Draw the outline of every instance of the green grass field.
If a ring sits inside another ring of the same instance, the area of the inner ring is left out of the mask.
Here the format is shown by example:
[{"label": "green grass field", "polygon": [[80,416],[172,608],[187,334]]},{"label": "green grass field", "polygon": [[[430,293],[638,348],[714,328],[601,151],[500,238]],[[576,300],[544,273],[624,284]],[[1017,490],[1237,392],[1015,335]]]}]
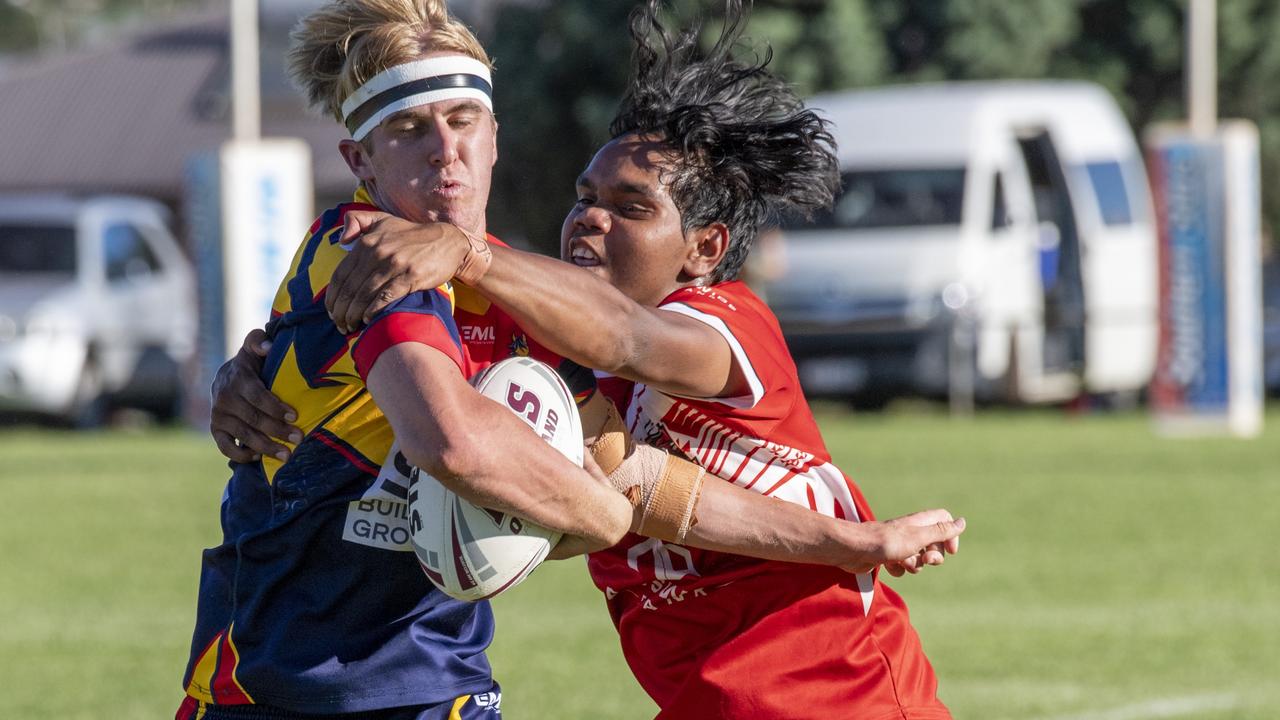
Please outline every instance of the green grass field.
[{"label": "green grass field", "polygon": [[[942,505],[969,518],[962,551],[943,568],[890,582],[905,596],[941,681],[941,693],[958,718],[1010,719],[1274,718],[1280,696],[1280,408],[1271,408],[1266,436],[1254,441],[1157,439],[1139,416],[1064,417],[1051,412],[993,413],[959,422],[925,409],[871,416],[823,414],[821,422],[837,462],[860,483],[881,517]],[[227,471],[205,436],[172,430],[81,435],[31,430],[0,431],[0,547],[5,548],[0,604],[0,718],[160,718],[173,716],[193,617],[199,550],[217,541],[217,506]],[[627,673],[606,614],[580,560],[549,564],[498,603],[499,639],[491,653],[510,719],[648,718],[654,708]]]}]

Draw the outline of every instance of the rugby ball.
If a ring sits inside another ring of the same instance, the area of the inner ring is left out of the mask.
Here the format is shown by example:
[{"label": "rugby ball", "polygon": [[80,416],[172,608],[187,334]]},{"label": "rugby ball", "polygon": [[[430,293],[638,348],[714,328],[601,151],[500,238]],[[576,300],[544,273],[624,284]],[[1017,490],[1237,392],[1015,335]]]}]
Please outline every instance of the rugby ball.
[{"label": "rugby ball", "polygon": [[[408,493],[411,542],[422,569],[434,585],[453,598],[471,601],[489,598],[518,584],[536,568],[560,539],[560,534],[518,517],[476,506],[456,495],[429,474],[417,468],[411,473]],[[514,357],[495,364],[473,377],[472,384],[483,395],[509,409],[573,463],[582,466],[584,452],[580,419],[573,395],[552,367],[527,357]]]}]

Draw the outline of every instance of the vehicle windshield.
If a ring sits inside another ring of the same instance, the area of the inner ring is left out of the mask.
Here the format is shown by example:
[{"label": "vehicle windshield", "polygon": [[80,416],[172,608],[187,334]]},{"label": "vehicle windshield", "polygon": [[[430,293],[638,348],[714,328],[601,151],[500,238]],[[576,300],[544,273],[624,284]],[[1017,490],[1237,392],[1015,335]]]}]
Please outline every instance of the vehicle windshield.
[{"label": "vehicle windshield", "polygon": [[74,275],[76,268],[76,258],[75,233],[72,227],[60,226],[16,225],[0,224],[0,273],[13,274],[49,274]]},{"label": "vehicle windshield", "polygon": [[863,169],[844,172],[842,176],[843,188],[836,198],[831,211],[817,214],[811,223],[798,223],[797,227],[828,229],[858,229],[958,225],[961,220],[964,193],[965,171],[963,167],[887,169]]}]

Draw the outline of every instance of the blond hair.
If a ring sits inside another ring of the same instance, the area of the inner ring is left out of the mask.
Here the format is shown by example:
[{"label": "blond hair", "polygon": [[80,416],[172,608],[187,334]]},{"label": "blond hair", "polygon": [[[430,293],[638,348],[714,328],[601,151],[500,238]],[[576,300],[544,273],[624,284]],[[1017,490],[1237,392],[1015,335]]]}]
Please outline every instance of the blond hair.
[{"label": "blond hair", "polygon": [[370,78],[391,67],[413,61],[433,52],[453,52],[474,58],[492,69],[492,63],[480,43],[465,25],[450,17],[444,0],[333,0],[303,18],[291,34],[292,44],[287,56],[290,76],[303,92],[311,105],[328,113],[342,123],[342,102]]}]

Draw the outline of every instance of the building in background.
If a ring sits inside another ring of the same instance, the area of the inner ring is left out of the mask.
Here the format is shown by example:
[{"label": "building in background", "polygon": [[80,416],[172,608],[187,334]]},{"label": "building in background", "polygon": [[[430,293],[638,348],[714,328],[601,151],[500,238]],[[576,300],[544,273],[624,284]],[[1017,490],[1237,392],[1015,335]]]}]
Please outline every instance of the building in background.
[{"label": "building in background", "polygon": [[[9,64],[0,79],[0,126],[6,129],[0,141],[0,193],[47,191],[77,194],[126,193],[153,197],[180,211],[186,165],[191,154],[213,150],[230,137],[230,79],[228,18],[224,2],[220,9],[177,17],[98,48]],[[336,121],[310,113],[285,76],[282,62],[289,29],[305,6],[296,2],[265,2],[260,24],[262,35],[262,130],[264,137],[297,137],[306,141],[312,151],[318,208],[348,197],[355,183],[335,148],[343,133]]]}]

